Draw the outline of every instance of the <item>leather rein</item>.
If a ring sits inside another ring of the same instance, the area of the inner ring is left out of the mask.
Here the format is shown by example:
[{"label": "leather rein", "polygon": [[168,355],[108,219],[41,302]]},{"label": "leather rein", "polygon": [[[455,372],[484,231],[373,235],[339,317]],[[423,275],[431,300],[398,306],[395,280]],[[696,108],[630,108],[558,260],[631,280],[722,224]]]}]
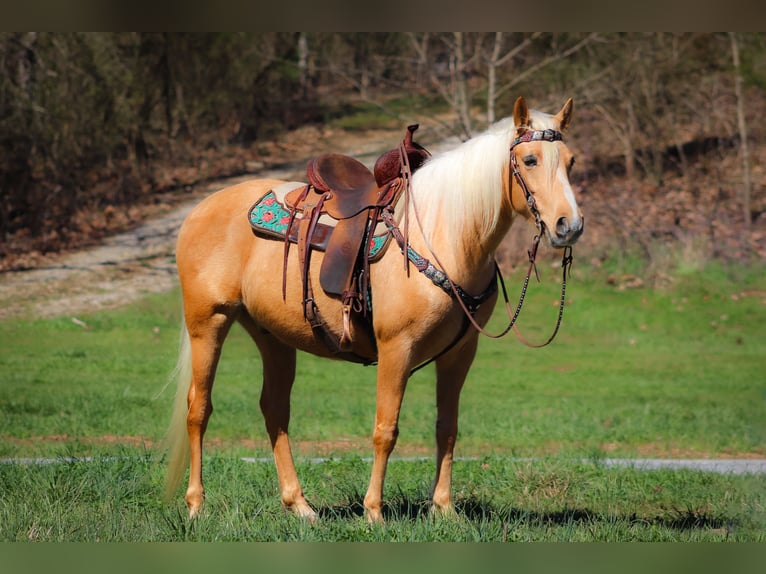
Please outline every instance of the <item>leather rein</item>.
[{"label": "leather rein", "polygon": [[[416,370],[435,360],[455,346],[465,333],[470,323],[479,333],[495,340],[504,336],[513,328],[521,342],[529,347],[540,348],[550,344],[556,336],[562,321],[565,302],[567,275],[571,268],[573,260],[571,245],[564,248],[562,259],[562,282],[557,321],[552,333],[543,343],[535,344],[528,342],[519,331],[516,322],[522,309],[532,271],[539,282],[536,264],[537,251],[543,234],[543,223],[535,199],[519,169],[513,150],[517,144],[535,141],[559,141],[563,139],[560,131],[547,129],[545,130],[530,130],[515,139],[510,147],[510,161],[511,173],[508,179],[515,178],[524,194],[527,205],[534,218],[537,231],[532,246],[528,251],[529,263],[516,307],[512,310],[505,284],[498,264],[495,259],[495,277],[483,293],[475,297],[468,294],[458,285],[451,280],[445,272],[437,269],[425,258],[416,253],[409,244],[408,237],[407,209],[405,209],[404,234],[400,231],[393,218],[393,211],[389,208],[383,209],[382,218],[394,237],[404,257],[406,269],[411,261],[418,270],[430,278],[432,282],[457,300],[467,320],[457,338],[446,348],[426,363],[419,366]],[[498,279],[500,284],[509,320],[507,327],[501,332],[497,334],[490,333],[476,321],[474,316],[481,304],[490,298],[496,292]],[[408,158],[402,145],[400,151],[405,198],[405,205],[409,205],[411,199],[410,195],[411,173]],[[423,228],[414,202],[412,202],[414,215],[424,238]],[[444,268],[426,239],[429,251],[439,267]],[[512,179],[509,183],[509,195],[512,191]]]}]

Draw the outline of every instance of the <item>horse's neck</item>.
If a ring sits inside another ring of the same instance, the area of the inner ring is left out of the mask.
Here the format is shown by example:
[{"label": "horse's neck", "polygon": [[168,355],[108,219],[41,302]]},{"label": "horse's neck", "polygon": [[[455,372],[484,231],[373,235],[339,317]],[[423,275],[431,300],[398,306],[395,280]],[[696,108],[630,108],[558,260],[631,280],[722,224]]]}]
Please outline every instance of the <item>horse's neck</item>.
[{"label": "horse's neck", "polygon": [[491,280],[495,271],[495,257],[497,249],[510,228],[511,222],[510,212],[502,214],[494,230],[489,234],[484,232],[479,222],[464,222],[460,234],[448,226],[436,225],[429,229],[421,229],[421,223],[427,224],[428,218],[418,210],[417,215],[411,203],[409,213],[409,230],[410,242],[415,250],[423,256],[431,260],[433,264],[447,273],[451,280],[459,284],[469,293],[477,294],[483,291]]}]

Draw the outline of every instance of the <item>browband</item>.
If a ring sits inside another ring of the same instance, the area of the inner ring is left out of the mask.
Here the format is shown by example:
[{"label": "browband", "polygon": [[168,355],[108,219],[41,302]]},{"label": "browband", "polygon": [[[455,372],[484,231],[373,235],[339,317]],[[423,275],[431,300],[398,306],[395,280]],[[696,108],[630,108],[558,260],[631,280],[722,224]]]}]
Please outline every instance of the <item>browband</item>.
[{"label": "browband", "polygon": [[546,129],[544,130],[529,130],[514,140],[510,148],[512,150],[517,144],[524,143],[535,141],[545,141],[554,142],[563,140],[563,134],[559,131],[551,129]]}]

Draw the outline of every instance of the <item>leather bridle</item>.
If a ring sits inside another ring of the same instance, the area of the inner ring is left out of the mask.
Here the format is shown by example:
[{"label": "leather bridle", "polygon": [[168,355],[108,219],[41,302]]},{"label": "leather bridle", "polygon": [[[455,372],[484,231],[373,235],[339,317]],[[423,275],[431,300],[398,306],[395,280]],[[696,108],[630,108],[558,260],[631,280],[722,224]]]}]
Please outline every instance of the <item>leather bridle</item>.
[{"label": "leather bridle", "polygon": [[[535,221],[537,232],[533,240],[533,247],[528,251],[529,261],[529,266],[526,274],[518,307],[519,312],[524,298],[532,270],[534,270],[536,278],[539,282],[535,261],[540,241],[544,232],[544,226],[533,194],[519,169],[518,163],[514,149],[518,144],[536,141],[546,141],[550,142],[563,141],[563,135],[560,131],[551,129],[543,130],[528,130],[516,138],[510,146],[510,158],[511,174],[516,180],[524,194],[527,205]],[[528,346],[537,348],[546,346],[553,341],[559,329],[563,316],[565,301],[567,275],[573,262],[572,247],[567,245],[563,250],[562,261],[562,285],[557,320],[556,324],[552,333],[542,344],[531,344],[523,336],[515,324],[518,314],[516,312],[504,334],[513,327],[520,341]],[[509,195],[512,195],[512,181],[509,181]]]},{"label": "leather bridle", "polygon": [[[563,137],[562,133],[556,130],[548,129],[544,130],[528,130],[514,140],[510,147],[510,158],[511,174],[516,180],[523,192],[529,209],[535,220],[535,224],[538,230],[538,235],[541,235],[543,231],[543,223],[533,195],[520,171],[514,148],[521,143],[527,143],[535,141],[547,141],[551,142],[562,141]],[[509,182],[509,194],[512,195],[512,182]]]}]

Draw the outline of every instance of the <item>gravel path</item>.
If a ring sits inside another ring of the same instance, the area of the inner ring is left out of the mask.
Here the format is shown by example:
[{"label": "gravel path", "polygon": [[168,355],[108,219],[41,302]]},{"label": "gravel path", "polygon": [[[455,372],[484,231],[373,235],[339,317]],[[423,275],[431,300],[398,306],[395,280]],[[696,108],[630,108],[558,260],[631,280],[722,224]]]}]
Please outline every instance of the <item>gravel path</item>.
[{"label": "gravel path", "polygon": [[[658,470],[691,470],[721,474],[733,474],[737,475],[752,474],[766,474],[766,459],[628,459],[607,458],[593,460],[583,459],[579,462],[586,463],[591,462],[596,465],[612,468],[632,468],[649,471]],[[433,460],[433,457],[400,457],[392,456],[391,462],[401,461],[406,462]],[[244,457],[240,460],[251,463],[273,463],[273,457]],[[315,457],[307,460],[311,463],[318,464],[342,459],[320,457]],[[476,461],[482,459],[478,457],[455,457],[456,461],[465,460]],[[534,462],[538,459],[530,458],[512,459],[520,463]],[[373,458],[363,457],[362,461],[371,462]]]},{"label": "gravel path", "polygon": [[165,215],[147,222],[135,229],[109,238],[97,247],[59,256],[50,265],[30,270],[0,273],[0,319],[17,316],[51,317],[58,316],[72,316],[91,311],[119,306],[150,293],[169,291],[177,282],[173,257],[175,236],[183,220],[197,202],[199,198],[184,204]]},{"label": "gravel path", "polygon": [[[766,474],[766,459],[621,459],[609,458],[590,461],[583,459],[583,463],[591,462],[595,464],[609,468],[633,468],[646,471],[667,470],[690,470],[710,473],[739,475]],[[14,457],[0,458],[0,464],[12,464],[42,466],[54,464],[64,464],[78,462],[90,462],[95,460],[91,457],[59,457],[55,458],[43,457],[32,458]],[[434,457],[399,457],[393,456],[390,462],[410,462],[431,461]],[[248,463],[273,464],[273,457],[241,457],[242,461]],[[318,464],[342,460],[341,458],[315,457],[307,459],[299,459],[303,462]],[[457,461],[463,460],[478,461],[480,457],[456,457]],[[514,459],[520,463],[536,462],[533,458]],[[371,462],[372,458],[366,457],[362,461]]]},{"label": "gravel path", "polygon": [[37,317],[72,316],[91,311],[119,306],[147,294],[170,290],[176,282],[173,254],[175,235],[181,223],[196,202],[191,202],[162,217],[150,221],[131,231],[108,238],[103,244],[97,247],[61,256],[51,265],[25,271],[5,272],[0,277],[0,319],[15,316],[33,316]]}]

